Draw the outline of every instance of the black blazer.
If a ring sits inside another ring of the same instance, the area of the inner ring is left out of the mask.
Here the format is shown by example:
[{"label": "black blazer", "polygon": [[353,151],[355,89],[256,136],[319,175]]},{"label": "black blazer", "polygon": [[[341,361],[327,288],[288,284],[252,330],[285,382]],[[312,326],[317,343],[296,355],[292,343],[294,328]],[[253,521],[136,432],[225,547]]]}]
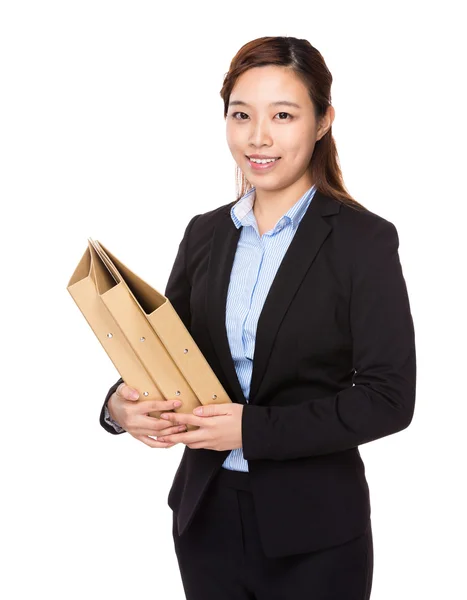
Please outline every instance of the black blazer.
[{"label": "black blazer", "polygon": [[[225,309],[230,273],[241,229],[236,229],[229,215],[233,202],[192,218],[187,226],[172,269],[165,292],[232,400],[245,405],[242,420],[243,454],[248,463],[260,534],[266,556],[273,557],[292,555],[342,543],[365,532],[370,516],[369,491],[358,446],[405,429],[410,423],[414,414],[416,379],[415,336],[408,295],[398,253],[398,232],[391,222],[366,209],[354,209],[316,191],[277,272],[258,321],[249,404],[245,400],[234,368],[225,327]],[[230,452],[185,448],[168,497],[168,504],[174,511],[180,536],[187,529],[211,481]],[[99,422],[109,433],[116,433],[103,419],[103,405]],[[109,390],[105,402],[121,382],[121,377]]]}]

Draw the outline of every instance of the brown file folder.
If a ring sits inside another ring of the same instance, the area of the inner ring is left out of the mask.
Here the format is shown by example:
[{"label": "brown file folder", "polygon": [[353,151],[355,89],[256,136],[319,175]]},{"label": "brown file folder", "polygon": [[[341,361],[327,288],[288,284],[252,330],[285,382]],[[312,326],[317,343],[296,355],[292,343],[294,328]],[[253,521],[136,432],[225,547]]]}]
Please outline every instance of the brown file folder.
[{"label": "brown file folder", "polygon": [[[128,268],[100,243],[89,238],[88,246],[68,284],[67,289],[97,337],[125,383],[141,392],[139,402],[154,399],[161,396],[166,399],[180,399],[183,405],[174,412],[191,413],[196,406],[214,403],[227,403],[231,401],[220,382],[167,297],[157,291]],[[160,417],[161,411],[152,411],[151,416]],[[188,429],[197,429],[189,424]]]}]

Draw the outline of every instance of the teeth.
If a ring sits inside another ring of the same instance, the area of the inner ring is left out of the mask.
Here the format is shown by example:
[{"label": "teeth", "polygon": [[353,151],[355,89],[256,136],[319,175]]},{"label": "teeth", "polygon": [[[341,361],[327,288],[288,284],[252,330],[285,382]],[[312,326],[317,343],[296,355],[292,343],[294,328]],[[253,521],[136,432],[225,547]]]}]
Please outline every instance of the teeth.
[{"label": "teeth", "polygon": [[256,163],[263,164],[276,161],[279,158],[269,159],[262,159],[250,158],[250,161]]}]

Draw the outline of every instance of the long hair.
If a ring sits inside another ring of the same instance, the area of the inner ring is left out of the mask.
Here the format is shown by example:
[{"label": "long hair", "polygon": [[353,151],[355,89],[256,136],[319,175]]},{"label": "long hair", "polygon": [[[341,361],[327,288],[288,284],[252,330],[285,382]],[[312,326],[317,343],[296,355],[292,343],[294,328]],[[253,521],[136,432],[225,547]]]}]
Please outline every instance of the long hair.
[{"label": "long hair", "polygon": [[[305,39],[275,36],[257,38],[242,46],[232,60],[228,71],[225,75],[220,94],[224,103],[224,119],[227,115],[231,92],[239,76],[250,68],[268,65],[288,67],[299,76],[307,89],[314,108],[315,117],[318,121],[326,112],[327,108],[331,103],[331,86],[333,78],[320,52]],[[320,192],[356,209],[367,209],[349,194],[344,184],[336,146],[331,127],[324,136],[316,142],[309,168],[312,180]],[[253,187],[237,164],[236,169],[236,180],[237,200]]]}]

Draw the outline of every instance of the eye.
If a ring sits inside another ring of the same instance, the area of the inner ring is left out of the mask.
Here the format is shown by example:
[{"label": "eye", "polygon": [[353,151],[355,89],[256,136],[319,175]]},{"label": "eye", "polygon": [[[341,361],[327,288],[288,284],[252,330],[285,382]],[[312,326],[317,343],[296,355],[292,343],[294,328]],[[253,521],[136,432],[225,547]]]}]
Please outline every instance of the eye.
[{"label": "eye", "polygon": [[[279,115],[288,115],[289,117],[293,118],[292,115],[288,114],[290,113],[285,112],[276,113]],[[288,120],[286,119],[278,119],[281,120]]]},{"label": "eye", "polygon": [[231,115],[233,119],[240,120],[245,120],[243,119],[236,119],[236,115],[246,115],[246,113],[240,112],[233,112],[235,113],[231,113],[233,114]]},{"label": "eye", "polygon": [[[231,115],[234,120],[245,120],[247,120],[242,118],[238,119],[236,117],[236,115],[245,115],[247,118],[248,116],[246,113],[242,112],[235,112]],[[276,114],[281,115],[286,115],[291,118],[288,119],[278,119],[281,120],[289,120],[293,119],[293,116],[290,114],[286,112],[281,112]]]}]

